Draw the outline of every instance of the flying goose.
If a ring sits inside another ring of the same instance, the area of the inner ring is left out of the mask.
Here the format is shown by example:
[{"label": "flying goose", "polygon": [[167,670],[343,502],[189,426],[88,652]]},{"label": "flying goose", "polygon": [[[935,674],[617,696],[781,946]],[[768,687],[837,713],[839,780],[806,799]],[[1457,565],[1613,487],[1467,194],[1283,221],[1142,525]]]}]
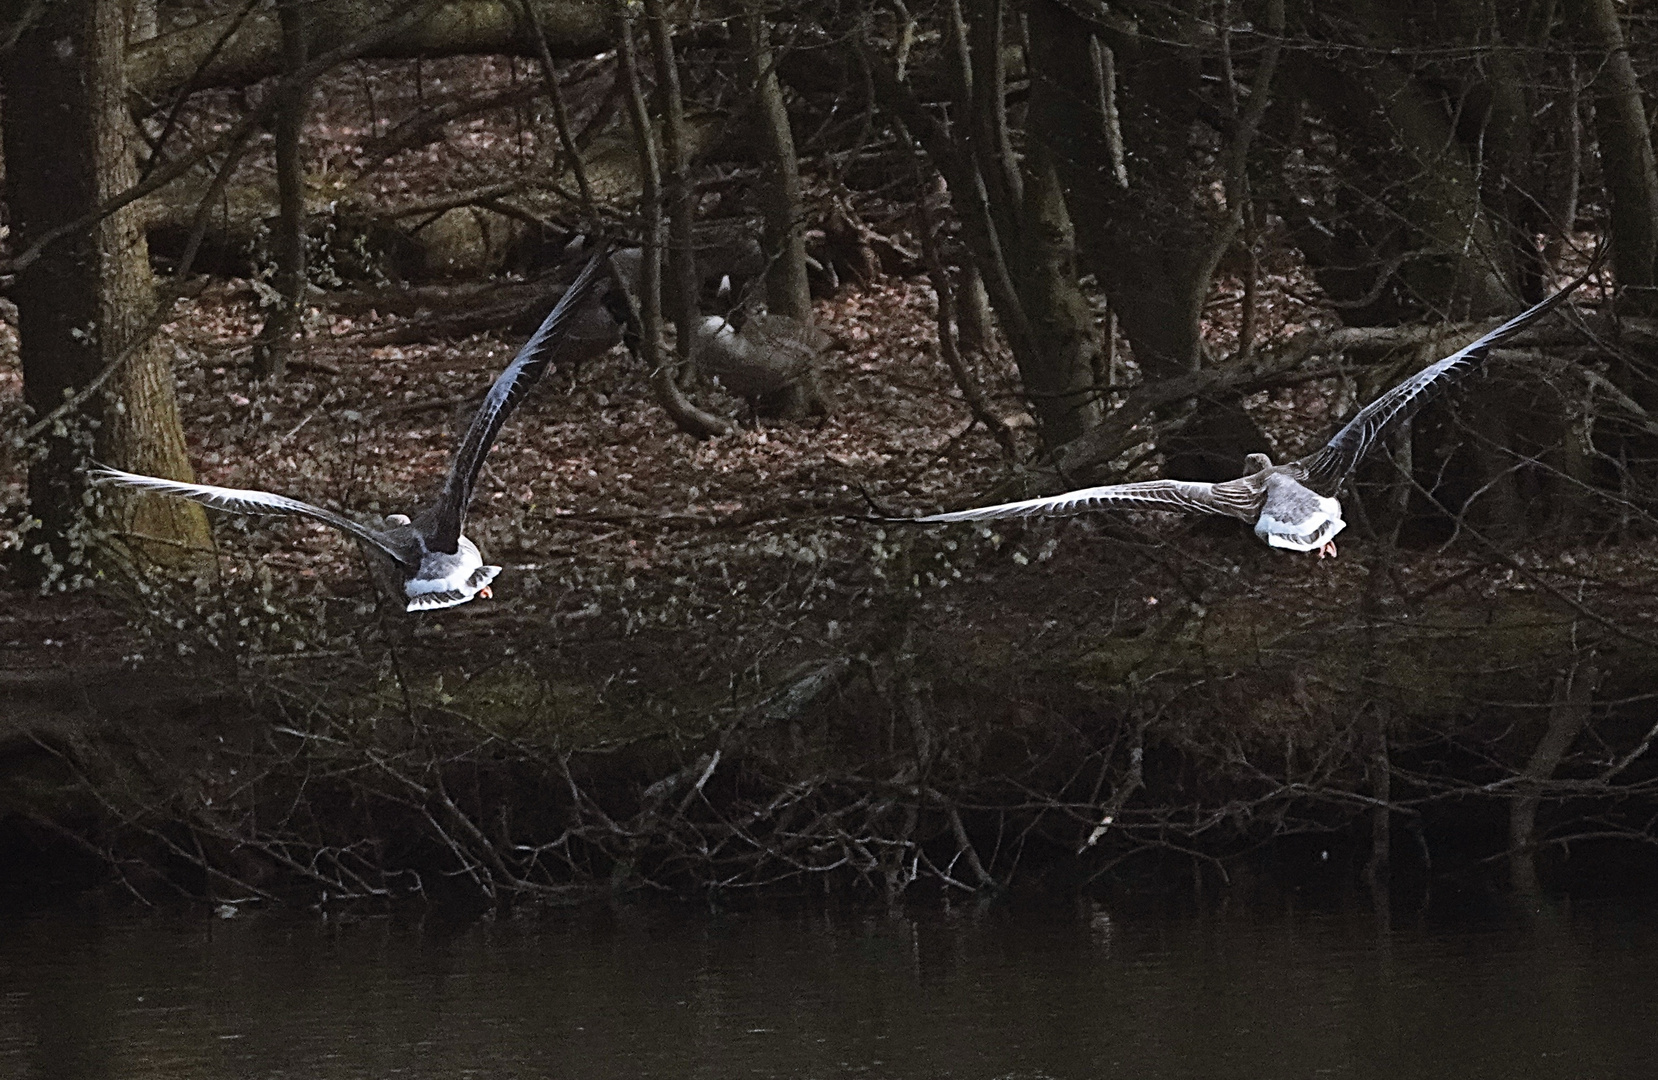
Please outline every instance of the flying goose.
[{"label": "flying goose", "polygon": [[1431,399],[1480,366],[1491,350],[1559,306],[1600,264],[1597,258],[1589,270],[1554,294],[1459,350],[1410,376],[1358,412],[1323,448],[1296,460],[1274,466],[1267,454],[1248,454],[1246,476],[1230,481],[1209,483],[1165,479],[1085,488],[1057,495],[909,519],[920,522],[972,521],[1044,515],[1056,516],[1109,507],[1188,511],[1236,517],[1253,525],[1255,534],[1269,546],[1300,552],[1318,551],[1320,558],[1337,554],[1333,538],[1346,526],[1336,494],[1346,478],[1370,450]]},{"label": "flying goose", "polygon": [[484,564],[477,546],[460,532],[484,458],[508,417],[543,374],[564,343],[571,325],[581,317],[587,299],[606,262],[603,247],[595,253],[534,334],[491,387],[460,444],[435,502],[411,516],[395,513],[384,517],[385,528],[371,528],[331,510],[269,492],[194,484],[99,467],[93,474],[100,480],[192,499],[214,508],[245,514],[285,514],[307,517],[346,532],[361,542],[381,583],[390,593],[400,588],[409,612],[436,610],[491,596],[490,584],[502,567]]}]

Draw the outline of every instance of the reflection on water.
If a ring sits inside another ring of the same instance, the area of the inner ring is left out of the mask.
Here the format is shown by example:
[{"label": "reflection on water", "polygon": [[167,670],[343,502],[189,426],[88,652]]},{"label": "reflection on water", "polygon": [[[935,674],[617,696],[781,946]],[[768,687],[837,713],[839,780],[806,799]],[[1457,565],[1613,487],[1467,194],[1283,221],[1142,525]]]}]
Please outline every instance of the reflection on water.
[{"label": "reflection on water", "polygon": [[1116,917],[1100,906],[1059,913],[993,909],[952,915],[708,914],[629,909],[479,925],[448,936],[388,921],[336,925],[256,916],[213,922],[38,919],[0,923],[0,1076],[24,1078],[713,1077],[1073,1078],[1288,1077],[1622,1078],[1650,1074],[1657,1017],[1658,913],[1585,906],[1469,927],[1380,931],[1369,915],[1276,911],[1158,918]]}]

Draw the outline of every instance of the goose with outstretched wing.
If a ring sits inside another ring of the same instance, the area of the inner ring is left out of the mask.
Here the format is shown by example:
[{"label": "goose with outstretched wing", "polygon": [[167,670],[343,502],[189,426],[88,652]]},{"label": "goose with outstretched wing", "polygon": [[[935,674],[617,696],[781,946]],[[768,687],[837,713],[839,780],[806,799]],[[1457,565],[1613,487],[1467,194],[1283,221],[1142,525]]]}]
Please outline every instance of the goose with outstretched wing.
[{"label": "goose with outstretched wing", "polygon": [[605,265],[606,253],[602,248],[595,253],[534,334],[490,388],[460,444],[436,501],[413,515],[387,515],[384,528],[368,527],[340,513],[270,492],[188,483],[101,467],[93,473],[98,479],[194,500],[210,507],[242,514],[285,514],[310,518],[343,531],[360,541],[387,591],[400,590],[408,612],[446,608],[491,595],[490,584],[502,567],[485,564],[475,543],[462,534],[462,525],[485,457],[508,417],[550,366],[582,311]]},{"label": "goose with outstretched wing", "polygon": [[1510,339],[1561,304],[1599,266],[1599,258],[1587,271],[1551,296],[1454,353],[1417,372],[1359,411],[1322,449],[1280,466],[1263,454],[1248,454],[1246,476],[1221,483],[1158,480],[1085,488],[1057,495],[911,519],[920,522],[947,522],[1064,515],[1111,507],[1196,512],[1236,517],[1253,525],[1255,534],[1271,547],[1334,556],[1334,538],[1345,526],[1336,492],[1365,455],[1426,403],[1480,366],[1493,348]]}]

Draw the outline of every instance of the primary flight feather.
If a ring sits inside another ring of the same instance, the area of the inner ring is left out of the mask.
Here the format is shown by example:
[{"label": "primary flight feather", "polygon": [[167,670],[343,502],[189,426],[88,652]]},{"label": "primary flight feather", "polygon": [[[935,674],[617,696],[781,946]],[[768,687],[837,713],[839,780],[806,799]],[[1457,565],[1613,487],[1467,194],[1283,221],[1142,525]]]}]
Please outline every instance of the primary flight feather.
[{"label": "primary flight feather", "polygon": [[363,542],[381,583],[400,592],[409,612],[446,608],[491,595],[489,585],[502,568],[485,564],[476,545],[461,533],[478,474],[490,448],[510,414],[546,372],[590,296],[607,260],[604,248],[596,251],[541,325],[491,387],[461,441],[436,501],[411,516],[387,515],[384,528],[369,527],[333,511],[271,492],[196,484],[102,468],[93,473],[100,480],[117,482],[139,489],[188,498],[214,508],[244,514],[285,514],[310,518],[346,532]]},{"label": "primary flight feather", "polygon": [[1599,258],[1587,271],[1554,294],[1477,339],[1464,348],[1415,373],[1363,408],[1318,451],[1278,466],[1263,454],[1247,455],[1249,473],[1237,479],[1218,483],[1160,480],[1084,488],[1062,494],[910,519],[925,523],[1063,515],[1110,507],[1188,511],[1236,517],[1253,525],[1256,535],[1270,546],[1301,552],[1319,551],[1321,557],[1336,554],[1333,539],[1345,526],[1336,492],[1365,455],[1421,407],[1481,365],[1490,352],[1556,308],[1595,271]]}]

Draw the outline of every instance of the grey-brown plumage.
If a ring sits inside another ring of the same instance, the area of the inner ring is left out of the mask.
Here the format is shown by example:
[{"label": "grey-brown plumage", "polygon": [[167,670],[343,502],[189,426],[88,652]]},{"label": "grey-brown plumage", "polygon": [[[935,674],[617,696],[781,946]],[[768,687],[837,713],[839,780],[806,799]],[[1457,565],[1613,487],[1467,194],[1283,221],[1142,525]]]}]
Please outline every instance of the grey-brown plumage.
[{"label": "grey-brown plumage", "polygon": [[1323,448],[1294,461],[1275,466],[1264,453],[1247,456],[1248,473],[1238,479],[1217,483],[1159,480],[1085,488],[1057,495],[911,519],[922,522],[974,521],[1042,515],[1062,515],[1109,507],[1175,510],[1231,516],[1253,524],[1255,534],[1270,546],[1296,551],[1335,555],[1334,537],[1345,527],[1336,491],[1365,455],[1426,403],[1481,365],[1494,347],[1511,338],[1561,304],[1599,265],[1598,258],[1589,270],[1556,293],[1453,354],[1413,374],[1358,412]]},{"label": "grey-brown plumage", "polygon": [[707,316],[696,326],[693,355],[702,370],[732,392],[752,403],[780,392],[805,379],[831,341],[826,333],[790,317],[761,313],[750,317],[739,331],[726,318]]}]

